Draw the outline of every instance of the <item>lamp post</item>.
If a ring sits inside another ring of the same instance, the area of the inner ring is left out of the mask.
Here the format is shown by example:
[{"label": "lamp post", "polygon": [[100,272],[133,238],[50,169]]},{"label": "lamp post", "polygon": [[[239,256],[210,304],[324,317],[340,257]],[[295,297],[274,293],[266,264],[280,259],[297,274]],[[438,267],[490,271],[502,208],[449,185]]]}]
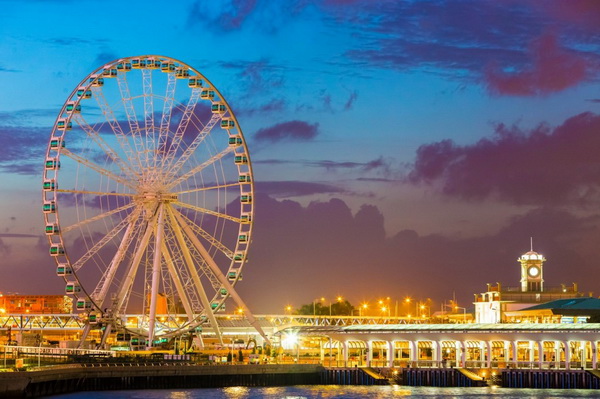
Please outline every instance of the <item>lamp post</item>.
[{"label": "lamp post", "polygon": [[365,313],[368,308],[368,304],[367,303],[363,303],[359,308],[359,316],[362,317],[363,315],[363,311],[364,309]]}]

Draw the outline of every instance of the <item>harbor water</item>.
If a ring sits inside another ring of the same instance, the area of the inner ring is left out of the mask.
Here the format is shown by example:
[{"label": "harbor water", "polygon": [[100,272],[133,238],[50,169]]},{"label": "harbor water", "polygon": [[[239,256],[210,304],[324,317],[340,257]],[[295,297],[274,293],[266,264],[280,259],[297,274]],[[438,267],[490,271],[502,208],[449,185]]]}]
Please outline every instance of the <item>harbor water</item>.
[{"label": "harbor water", "polygon": [[133,390],[90,392],[79,392],[68,394],[51,396],[52,399],[74,399],[84,397],[88,399],[213,399],[322,399],[326,398],[337,399],[378,399],[393,398],[440,399],[461,398],[476,399],[480,398],[507,399],[519,399],[524,398],[537,399],[600,398],[600,391],[594,390],[519,389],[490,387],[472,388],[452,388],[393,386],[372,386],[306,385],[304,386],[272,387],[237,387],[194,389],[144,390]]}]

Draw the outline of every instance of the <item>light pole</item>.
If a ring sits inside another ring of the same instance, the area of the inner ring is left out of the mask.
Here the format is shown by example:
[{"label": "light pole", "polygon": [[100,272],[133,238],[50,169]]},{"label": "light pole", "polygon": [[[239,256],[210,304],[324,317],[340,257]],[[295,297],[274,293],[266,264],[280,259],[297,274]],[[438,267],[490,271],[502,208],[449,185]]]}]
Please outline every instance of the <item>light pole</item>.
[{"label": "light pole", "polygon": [[364,309],[365,313],[368,308],[368,304],[367,303],[363,303],[359,308],[359,316],[362,317],[363,315],[363,311]]}]

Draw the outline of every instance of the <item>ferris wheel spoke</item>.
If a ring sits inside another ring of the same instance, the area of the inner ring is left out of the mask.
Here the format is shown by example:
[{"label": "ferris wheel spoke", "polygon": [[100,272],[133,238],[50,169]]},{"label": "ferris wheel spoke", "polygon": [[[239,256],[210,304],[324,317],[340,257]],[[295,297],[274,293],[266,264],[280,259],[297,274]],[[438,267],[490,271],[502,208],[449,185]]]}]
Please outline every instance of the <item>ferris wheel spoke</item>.
[{"label": "ferris wheel spoke", "polygon": [[157,222],[154,226],[154,234],[155,240],[151,276],[151,288],[150,297],[149,320],[148,337],[150,342],[154,341],[158,292],[160,283],[162,258],[162,253],[161,249],[164,237],[164,205],[159,205],[157,218]]},{"label": "ferris wheel spoke", "polygon": [[241,183],[234,183],[222,184],[218,185],[201,187],[187,190],[178,191],[172,193],[178,195],[192,193],[196,192],[212,190],[219,189],[223,189],[231,187],[239,187]]},{"label": "ferris wheel spoke", "polygon": [[129,204],[125,205],[103,213],[87,219],[81,221],[75,224],[67,226],[61,229],[63,233],[66,233],[73,230],[81,227],[85,225],[102,219],[111,216],[111,215],[125,211],[135,206],[134,202]]},{"label": "ferris wheel spoke", "polygon": [[112,109],[108,104],[105,98],[101,87],[92,87],[92,91],[95,99],[109,125],[118,141],[121,148],[124,152],[126,156],[131,162],[133,168],[139,172],[143,169],[141,162],[137,153],[133,151],[128,139],[116,118]]},{"label": "ferris wheel spoke", "polygon": [[153,233],[153,226],[156,222],[156,215],[145,225],[145,231],[136,249],[132,260],[127,269],[126,274],[121,283],[115,300],[112,305],[113,307],[113,313],[120,314],[125,314],[124,306],[126,303],[131,293],[131,289],[133,285],[141,260],[149,244],[149,240]]},{"label": "ferris wheel spoke", "polygon": [[165,97],[161,119],[161,122],[157,149],[165,149],[168,144],[167,142],[169,133],[169,129],[172,113],[175,93],[176,87],[176,78],[174,73],[168,73],[167,80]]},{"label": "ferris wheel spoke", "polygon": [[130,188],[134,188],[131,181],[116,175],[115,174],[84,158],[72,152],[65,148],[61,149],[61,155],[64,155],[85,166],[109,178]]},{"label": "ferris wheel spoke", "polygon": [[107,297],[108,291],[114,280],[115,274],[123,260],[126,252],[135,236],[137,220],[142,209],[137,209],[131,216],[126,230],[117,250],[114,255],[109,266],[105,271],[102,276],[94,291],[92,292],[91,297],[94,302],[99,302],[100,309],[104,307],[104,303]]},{"label": "ferris wheel spoke", "polygon": [[152,71],[147,69],[142,70],[143,79],[144,119],[146,140],[145,145],[146,151],[142,149],[145,159],[144,165],[147,167],[150,166],[149,161],[149,151],[150,149],[154,150],[156,148],[155,141],[154,110],[154,101],[152,82]]},{"label": "ferris wheel spoke", "polygon": [[122,173],[132,178],[136,177],[137,173],[120,157],[117,154],[106,141],[102,138],[100,134],[85,121],[81,114],[78,113],[74,115],[72,120],[76,122],[85,132],[88,137],[95,142],[102,151],[120,168]]},{"label": "ferris wheel spoke", "polygon": [[209,300],[203,287],[199,276],[196,269],[195,265],[179,224],[174,216],[175,210],[173,210],[171,206],[167,206],[167,212],[171,221],[170,225],[172,226],[174,232],[185,262],[188,268],[188,271],[194,283],[195,289],[199,295],[202,304],[213,328],[220,342],[223,342],[221,334]]},{"label": "ferris wheel spoke", "polygon": [[112,229],[103,237],[97,242],[80,258],[74,263],[72,265],[73,270],[76,272],[89,260],[95,256],[101,248],[102,249],[108,242],[112,241],[121,230],[130,223],[130,218],[125,218]]},{"label": "ferris wheel spoke", "polygon": [[134,104],[133,104],[129,87],[126,77],[127,73],[119,73],[117,76],[117,80],[121,97],[121,100],[123,104],[129,125],[130,130],[137,153],[144,151],[144,148],[141,137],[139,124],[137,120]]},{"label": "ferris wheel spoke", "polygon": [[200,236],[210,244],[211,246],[216,248],[222,252],[226,256],[230,259],[233,259],[234,255],[234,252],[210,234],[204,230],[184,215],[180,213],[180,214],[188,224],[191,230],[196,234]]},{"label": "ferris wheel spoke", "polygon": [[189,99],[177,128],[173,136],[172,141],[168,146],[168,150],[163,160],[163,170],[168,170],[172,166],[173,160],[179,149],[185,132],[188,126],[196,105],[200,97],[201,90],[198,88],[193,88]]},{"label": "ferris wheel spoke", "polygon": [[101,192],[82,190],[56,189],[56,192],[66,193],[83,194],[91,195],[104,196],[115,196],[128,197],[133,198],[136,194],[123,193],[107,192]]},{"label": "ferris wheel spoke", "polygon": [[175,176],[187,161],[191,155],[195,152],[197,148],[204,140],[208,134],[219,121],[223,116],[220,114],[216,113],[212,115],[211,119],[198,134],[170,170],[168,174],[170,176]]},{"label": "ferris wheel spoke", "polygon": [[189,321],[191,323],[194,319],[193,310],[188,297],[187,292],[182,283],[173,261],[173,259],[167,245],[163,241],[161,248],[168,272],[172,279],[184,308]]},{"label": "ferris wheel spoke", "polygon": [[206,161],[198,165],[182,175],[177,178],[166,187],[170,189],[185,181],[189,178],[195,175],[210,165],[224,157],[226,155],[232,152],[235,149],[232,147],[228,147],[223,150],[212,157]]},{"label": "ferris wheel spoke", "polygon": [[217,278],[219,282],[227,291],[227,292],[243,311],[251,325],[256,329],[266,342],[270,344],[270,341],[259,324],[258,320],[256,320],[244,302],[234,289],[218,266],[199,240],[193,233],[190,227],[186,222],[181,214],[175,210],[171,210],[175,217],[175,218],[194,246],[205,260],[212,272]]},{"label": "ferris wheel spoke", "polygon": [[174,205],[183,207],[189,209],[194,210],[201,213],[207,214],[238,223],[242,222],[240,218],[214,211],[204,208],[182,202],[175,202]]}]

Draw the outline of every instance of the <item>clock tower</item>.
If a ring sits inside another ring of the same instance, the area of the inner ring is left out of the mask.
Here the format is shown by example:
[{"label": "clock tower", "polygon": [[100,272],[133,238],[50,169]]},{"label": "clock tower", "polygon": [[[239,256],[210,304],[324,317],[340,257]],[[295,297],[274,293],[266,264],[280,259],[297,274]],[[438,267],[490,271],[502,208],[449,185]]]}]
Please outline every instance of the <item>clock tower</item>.
[{"label": "clock tower", "polygon": [[540,254],[532,250],[521,256],[518,260],[521,265],[521,292],[543,292],[543,263],[546,259]]}]

